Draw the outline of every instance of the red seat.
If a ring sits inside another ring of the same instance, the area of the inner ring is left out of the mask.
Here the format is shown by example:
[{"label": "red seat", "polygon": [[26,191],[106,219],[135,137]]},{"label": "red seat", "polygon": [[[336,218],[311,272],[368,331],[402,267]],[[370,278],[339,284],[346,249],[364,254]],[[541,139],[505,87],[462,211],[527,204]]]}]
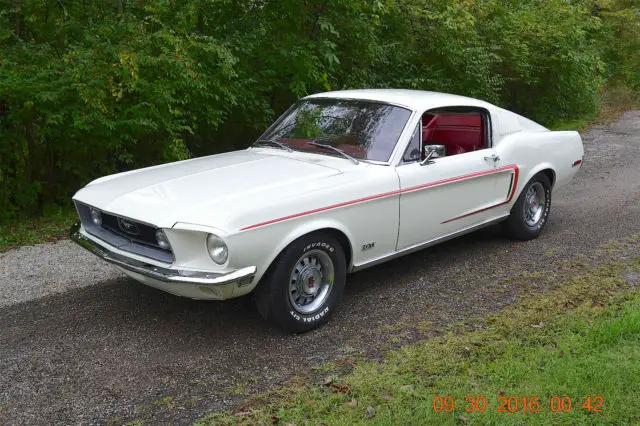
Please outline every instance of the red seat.
[{"label": "red seat", "polygon": [[423,144],[436,144],[445,145],[446,149],[447,155],[453,155],[478,150],[484,148],[484,140],[483,121],[482,116],[478,113],[446,113],[437,115],[427,114],[423,115],[423,127],[422,132],[423,140]]}]

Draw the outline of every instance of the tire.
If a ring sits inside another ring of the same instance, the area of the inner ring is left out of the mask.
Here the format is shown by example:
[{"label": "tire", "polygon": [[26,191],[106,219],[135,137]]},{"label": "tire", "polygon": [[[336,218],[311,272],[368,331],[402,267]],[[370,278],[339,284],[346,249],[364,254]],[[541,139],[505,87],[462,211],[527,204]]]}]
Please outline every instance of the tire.
[{"label": "tire", "polygon": [[510,215],[507,220],[503,223],[503,228],[506,234],[511,238],[524,241],[534,239],[539,235],[546,224],[549,216],[551,205],[551,183],[548,177],[543,173],[538,173],[526,185],[511,210]]},{"label": "tire", "polygon": [[254,300],[259,312],[266,320],[274,322],[285,330],[297,333],[309,331],[318,327],[328,320],[344,290],[347,268],[344,250],[336,239],[326,233],[316,233],[304,236],[294,241],[281,252],[269,269],[254,292]]}]

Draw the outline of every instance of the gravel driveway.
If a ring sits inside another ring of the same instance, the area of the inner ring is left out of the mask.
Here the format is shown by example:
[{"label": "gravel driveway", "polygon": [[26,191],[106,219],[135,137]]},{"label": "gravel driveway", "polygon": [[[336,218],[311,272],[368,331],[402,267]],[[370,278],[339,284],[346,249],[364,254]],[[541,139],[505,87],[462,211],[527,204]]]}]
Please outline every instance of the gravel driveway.
[{"label": "gravel driveway", "polygon": [[628,112],[614,125],[594,127],[584,137],[586,155],[583,168],[570,185],[555,192],[550,220],[540,239],[517,244],[503,238],[496,228],[490,228],[351,276],[341,304],[326,327],[304,335],[287,335],[265,323],[245,301],[201,302],[178,298],[138,284],[68,241],[21,248],[0,254],[0,424],[100,424],[143,420],[152,423],[188,423],[207,413],[235,405],[245,396],[283,384],[293,376],[308,373],[326,361],[356,354],[375,356],[392,346],[423,336],[416,325],[429,321],[431,331],[512,304],[517,291],[492,291],[490,283],[527,272],[545,271],[553,261],[569,259],[597,248],[607,241],[640,233],[640,111]]}]

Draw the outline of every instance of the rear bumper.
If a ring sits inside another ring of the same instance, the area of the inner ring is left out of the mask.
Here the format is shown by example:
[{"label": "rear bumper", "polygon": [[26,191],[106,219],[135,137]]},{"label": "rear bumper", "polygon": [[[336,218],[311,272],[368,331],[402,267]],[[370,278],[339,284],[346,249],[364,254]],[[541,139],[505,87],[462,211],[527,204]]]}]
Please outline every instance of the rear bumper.
[{"label": "rear bumper", "polygon": [[121,268],[129,275],[135,279],[149,285],[177,295],[198,299],[226,299],[244,294],[248,291],[237,291],[239,287],[250,289],[256,273],[256,266],[250,266],[228,272],[222,273],[173,269],[160,267],[136,260],[117,253],[87,237],[80,232],[80,223],[75,223],[70,230],[70,239],[100,258]]}]

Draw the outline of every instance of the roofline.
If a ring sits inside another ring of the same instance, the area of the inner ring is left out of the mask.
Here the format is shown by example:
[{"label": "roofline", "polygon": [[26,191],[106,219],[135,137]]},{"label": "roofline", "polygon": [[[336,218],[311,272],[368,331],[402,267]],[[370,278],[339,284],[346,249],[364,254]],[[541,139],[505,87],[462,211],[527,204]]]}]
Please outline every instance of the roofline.
[{"label": "roofline", "polygon": [[469,106],[482,107],[489,109],[496,106],[488,102],[460,95],[438,92],[409,89],[355,89],[351,90],[345,90],[324,92],[308,95],[302,99],[317,99],[321,98],[358,100],[367,101],[375,101],[407,108],[414,110],[427,110],[441,107],[462,106]]}]

